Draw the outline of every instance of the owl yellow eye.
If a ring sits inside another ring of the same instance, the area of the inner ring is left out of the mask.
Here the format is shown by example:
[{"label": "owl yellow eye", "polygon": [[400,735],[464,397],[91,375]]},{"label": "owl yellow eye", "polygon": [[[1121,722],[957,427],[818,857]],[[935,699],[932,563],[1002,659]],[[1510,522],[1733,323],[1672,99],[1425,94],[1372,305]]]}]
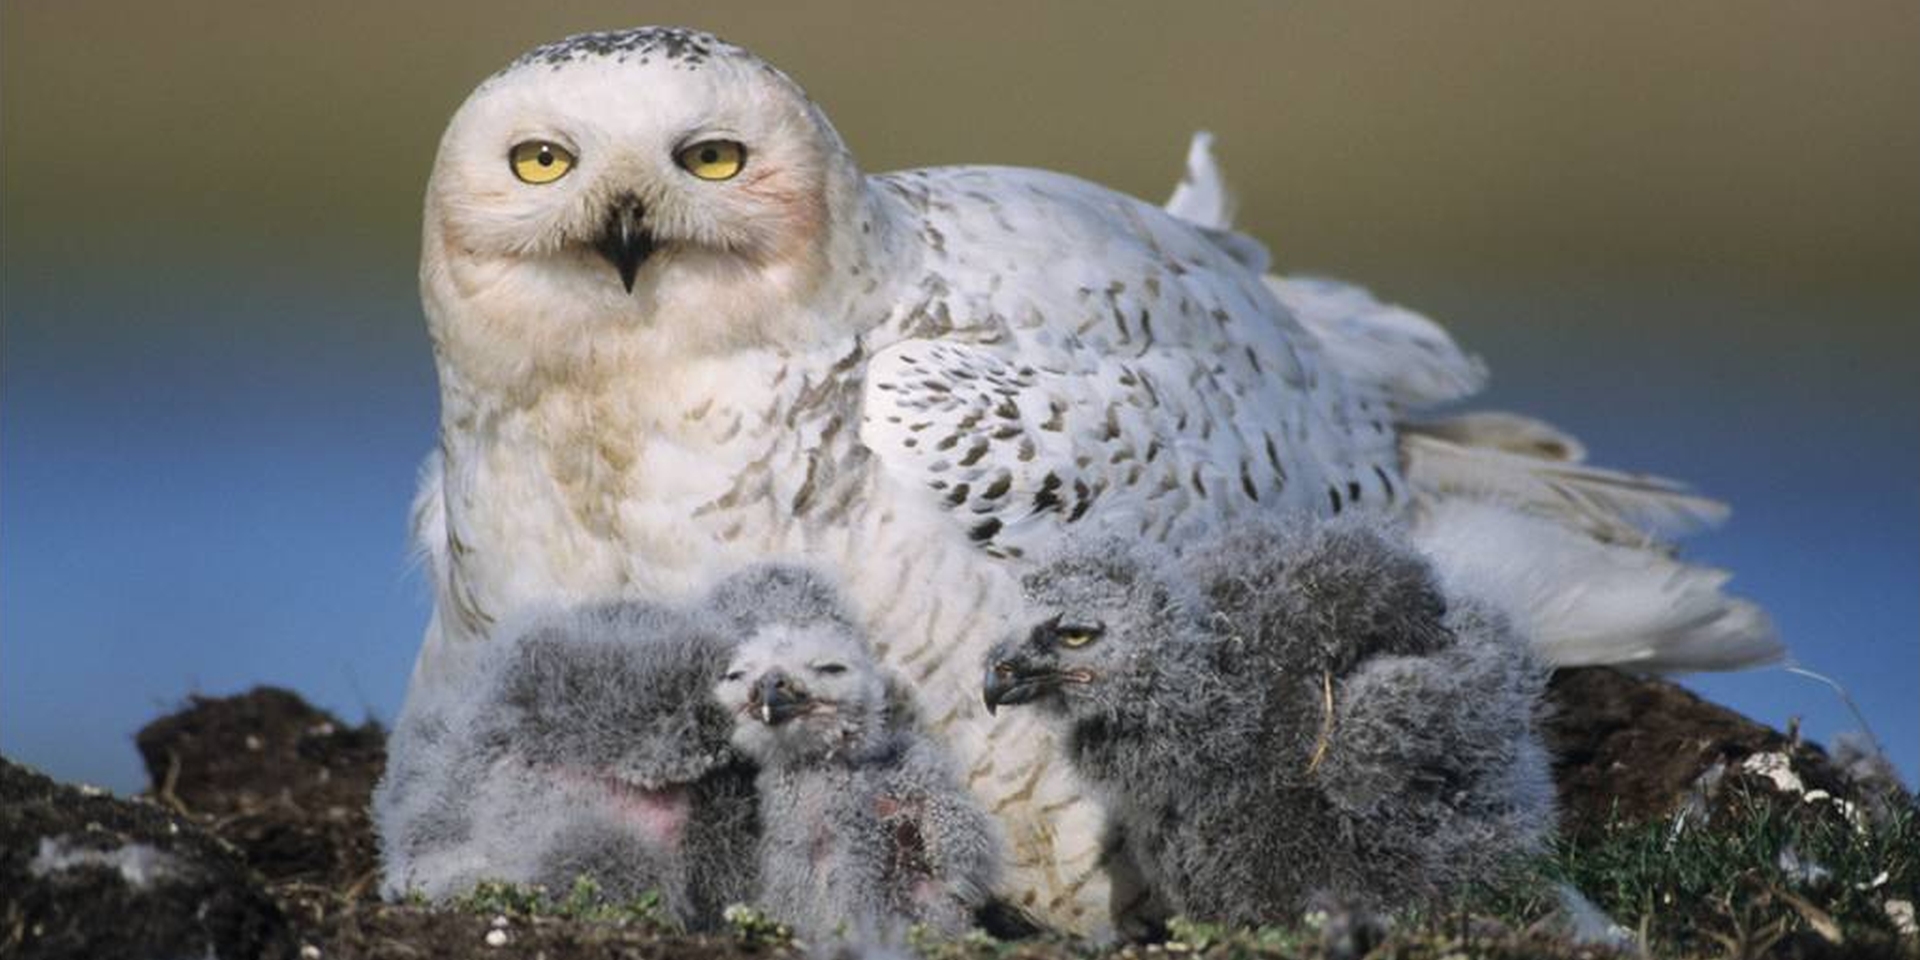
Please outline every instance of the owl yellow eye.
[{"label": "owl yellow eye", "polygon": [[676,155],[676,162],[684,169],[695,176],[705,180],[716,181],[727,180],[738,174],[744,165],[746,154],[744,146],[738,142],[723,140],[710,140],[693,144],[680,150]]},{"label": "owl yellow eye", "polygon": [[1103,628],[1097,625],[1063,625],[1056,631],[1056,637],[1063,646],[1070,648],[1078,648],[1086,646],[1099,638],[1103,632]]},{"label": "owl yellow eye", "polygon": [[526,141],[514,146],[510,152],[510,165],[517,178],[529,184],[545,184],[557,180],[569,172],[576,158],[566,149],[547,141]]}]

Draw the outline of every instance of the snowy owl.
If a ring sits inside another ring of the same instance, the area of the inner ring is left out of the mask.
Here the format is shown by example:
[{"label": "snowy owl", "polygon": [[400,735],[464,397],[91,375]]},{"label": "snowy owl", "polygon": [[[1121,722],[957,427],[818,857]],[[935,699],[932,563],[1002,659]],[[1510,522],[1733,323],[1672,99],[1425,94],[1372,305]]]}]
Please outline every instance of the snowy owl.
[{"label": "snowy owl", "polygon": [[989,716],[978,702],[978,663],[1005,626],[1028,615],[1017,582],[1029,555],[1066,531],[1104,531],[1179,548],[1209,528],[1253,513],[1375,511],[1407,519],[1448,586],[1500,601],[1549,662],[1684,668],[1741,666],[1777,652],[1762,614],[1721,594],[1722,573],[1683,566],[1656,540],[1720,513],[1671,484],[1587,467],[1574,440],[1525,417],[1487,415],[1410,426],[1411,412],[1473,393],[1483,371],[1431,321],[1338,283],[1267,276],[1266,250],[1230,228],[1228,197],[1203,136],[1190,149],[1187,176],[1164,209],[1060,173],[987,166],[864,174],[824,113],[791,79],[745,50],[693,30],[645,28],[578,36],[534,49],[480,84],[447,126],[427,189],[420,283],[441,386],[441,444],[427,465],[413,515],[437,598],[408,695],[408,712],[508,643],[499,626],[534,610],[626,599],[680,601],[751,561],[801,560],[837,576],[883,660],[914,688],[919,713],[957,756],[970,786],[1002,822],[1011,851],[1004,893],[1014,904],[1067,929],[1102,929],[1110,918],[1096,810],[1023,710]]}]

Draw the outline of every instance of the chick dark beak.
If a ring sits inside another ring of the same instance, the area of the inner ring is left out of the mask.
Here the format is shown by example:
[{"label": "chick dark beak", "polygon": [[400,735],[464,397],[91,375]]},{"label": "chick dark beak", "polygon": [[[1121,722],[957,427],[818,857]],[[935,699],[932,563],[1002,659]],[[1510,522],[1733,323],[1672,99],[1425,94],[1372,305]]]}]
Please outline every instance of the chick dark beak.
[{"label": "chick dark beak", "polygon": [[602,232],[594,248],[616,268],[627,292],[632,292],[638,270],[653,250],[653,240],[643,224],[645,209],[637,198],[627,195],[616,200],[609,210]]},{"label": "chick dark beak", "polygon": [[784,673],[776,671],[761,677],[749,694],[749,703],[755,715],[767,726],[779,726],[796,716],[806,712],[812,707],[813,701],[804,687]]},{"label": "chick dark beak", "polygon": [[1057,686],[1062,680],[1061,674],[1054,670],[1038,669],[1016,657],[994,659],[990,662],[983,683],[983,701],[990,714],[996,714],[998,706],[1028,703]]}]

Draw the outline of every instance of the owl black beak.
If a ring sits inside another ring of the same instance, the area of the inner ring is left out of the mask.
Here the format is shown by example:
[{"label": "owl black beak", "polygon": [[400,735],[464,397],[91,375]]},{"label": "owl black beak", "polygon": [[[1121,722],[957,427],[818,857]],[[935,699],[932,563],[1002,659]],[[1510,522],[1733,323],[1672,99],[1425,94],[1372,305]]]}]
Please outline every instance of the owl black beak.
[{"label": "owl black beak", "polygon": [[611,205],[601,234],[595,243],[595,249],[616,268],[627,292],[632,292],[638,270],[654,249],[653,239],[643,224],[645,208],[638,199],[630,195],[623,195]]},{"label": "owl black beak", "polygon": [[990,714],[996,714],[998,706],[1026,704],[1058,687],[1066,677],[1050,664],[1037,664],[1019,652],[997,650],[989,656],[982,691],[984,704]]},{"label": "owl black beak", "polygon": [[783,672],[776,671],[761,677],[750,691],[748,700],[752,713],[768,726],[779,726],[793,718],[809,711],[813,705],[813,700],[804,686]]}]

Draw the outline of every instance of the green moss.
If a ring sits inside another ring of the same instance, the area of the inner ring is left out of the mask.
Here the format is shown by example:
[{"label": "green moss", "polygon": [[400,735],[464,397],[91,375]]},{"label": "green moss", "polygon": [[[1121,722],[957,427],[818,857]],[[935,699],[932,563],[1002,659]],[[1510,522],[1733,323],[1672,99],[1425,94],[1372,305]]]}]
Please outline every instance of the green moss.
[{"label": "green moss", "polygon": [[750,906],[736,904],[725,908],[723,918],[736,941],[743,946],[752,948],[789,946],[794,940],[791,929]]},{"label": "green moss", "polygon": [[[1920,942],[1899,939],[1885,908],[1889,900],[1920,902],[1920,817],[1906,807],[1872,821],[1825,799],[1808,803],[1733,789],[1722,798],[1711,821],[1678,828],[1667,822],[1633,824],[1616,819],[1589,838],[1559,840],[1546,854],[1447,907],[1404,918],[1367,957],[1427,960],[1454,957],[1604,957],[1606,949],[1575,946],[1560,938],[1551,917],[1559,908],[1558,885],[1569,883],[1646,943],[1650,957],[1758,956],[1799,939],[1866,955],[1920,957]],[[1270,960],[1328,957],[1324,917],[1313,913],[1298,925],[1243,928],[1174,919],[1164,944],[1111,947],[1059,935],[1005,943],[979,933],[948,941],[916,929],[903,945],[925,960],[1065,960],[1175,958]],[[582,879],[560,899],[537,887],[485,882],[452,906],[475,913],[619,923],[670,933],[672,929],[655,896],[611,904],[591,881]],[[783,954],[796,946],[790,929],[749,907],[735,906],[725,913],[731,949],[752,955]]]},{"label": "green moss", "polygon": [[1517,925],[1533,922],[1553,911],[1555,883],[1572,884],[1626,929],[1637,931],[1656,957],[1759,953],[1769,944],[1804,935],[1839,944],[1892,944],[1898,937],[1887,911],[1888,900],[1920,901],[1920,820],[1911,807],[1895,809],[1876,819],[1824,798],[1805,802],[1735,789],[1726,796],[1709,823],[1611,823],[1585,842],[1560,841],[1543,859],[1500,888],[1481,892],[1472,906]]},{"label": "green moss", "polygon": [[671,930],[676,926],[661,907],[659,895],[651,890],[631,900],[617,901],[607,898],[596,882],[581,875],[563,897],[557,899],[542,885],[522,885],[484,880],[471,891],[453,900],[450,905],[452,909],[482,914],[535,918],[541,917],[592,922],[639,925],[662,930]]}]

